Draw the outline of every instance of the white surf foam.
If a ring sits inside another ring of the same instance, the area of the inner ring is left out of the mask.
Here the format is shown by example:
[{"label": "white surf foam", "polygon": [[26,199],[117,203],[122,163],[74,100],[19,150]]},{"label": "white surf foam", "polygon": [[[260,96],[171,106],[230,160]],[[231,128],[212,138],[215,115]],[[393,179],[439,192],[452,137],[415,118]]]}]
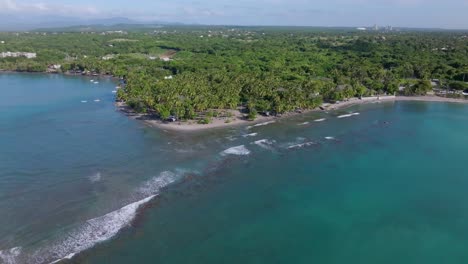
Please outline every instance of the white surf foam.
[{"label": "white surf foam", "polygon": [[87,103],[89,101],[83,100],[82,99],[81,103]]},{"label": "white surf foam", "polygon": [[307,125],[310,123],[308,122],[304,122],[297,125],[304,126],[302,125]]},{"label": "white surf foam", "polygon": [[330,140],[335,140],[335,138],[330,136],[326,137],[325,138],[325,139]]},{"label": "white surf foam", "polygon": [[101,181],[101,174],[102,173],[98,172],[96,173],[95,173],[89,176],[89,180],[93,183],[95,183]]},{"label": "white surf foam", "polygon": [[306,143],[302,143],[289,146],[288,149],[294,149],[301,148],[313,145],[317,145],[316,144],[315,142],[304,142]]},{"label": "white surf foam", "polygon": [[263,148],[271,150],[272,148],[271,144],[272,145],[277,142],[274,140],[263,139],[255,141],[254,140],[253,144],[257,145]]},{"label": "white surf foam", "polygon": [[243,145],[239,146],[238,146],[227,149],[221,152],[221,155],[225,156],[226,155],[249,155],[250,153],[250,151]]},{"label": "white surf foam", "polygon": [[229,136],[225,137],[226,139],[232,142],[233,141],[237,140],[238,139],[234,136]]},{"label": "white surf foam", "polygon": [[95,81],[94,84],[99,84],[99,82],[97,81]]},{"label": "white surf foam", "polygon": [[153,195],[138,201],[127,205],[115,211],[109,213],[103,216],[88,220],[85,224],[68,234],[68,237],[59,243],[54,245],[48,250],[46,252],[40,251],[35,254],[36,255],[35,259],[39,259],[44,256],[51,255],[57,258],[52,264],[64,259],[70,259],[76,254],[92,247],[96,244],[107,240],[113,237],[123,228],[131,223],[135,217],[139,207],[152,199],[157,195]]},{"label": "white surf foam", "polygon": [[73,258],[76,254],[77,253],[72,253],[62,258],[57,260],[50,263],[48,264],[53,264],[58,263],[62,261],[67,259],[69,260]]},{"label": "white surf foam", "polygon": [[138,190],[138,192],[144,195],[153,195],[159,193],[160,190],[164,187],[174,182],[179,178],[180,174],[177,174],[170,171],[164,171],[157,176],[144,183]]},{"label": "white surf foam", "polygon": [[254,137],[258,135],[258,133],[249,133],[251,134],[246,134],[242,136],[244,137]]},{"label": "white surf foam", "polygon": [[326,120],[326,118],[320,118],[322,119],[317,119],[313,121],[315,122],[322,122]]},{"label": "white surf foam", "polygon": [[115,90],[113,90],[112,93],[114,93],[114,94],[118,92]]},{"label": "white surf foam", "polygon": [[[117,210],[102,216],[88,220],[81,226],[73,230],[62,240],[49,247],[36,251],[32,258],[38,263],[43,263],[51,259],[56,259],[53,264],[65,259],[70,259],[80,252],[88,249],[99,243],[103,242],[112,238],[123,228],[131,224],[135,217],[140,207],[148,202],[158,195],[161,189],[177,180],[179,173],[166,171],[146,182],[137,190],[140,196],[145,196],[145,198],[125,206]],[[180,173],[184,172],[182,169]]]},{"label": "white surf foam", "polygon": [[360,115],[360,113],[351,113],[349,114],[341,115],[336,118],[341,118],[339,119],[344,118],[354,116]]},{"label": "white surf foam", "polygon": [[276,121],[266,121],[268,122],[264,122],[262,123],[256,124],[252,126],[247,127],[247,129],[250,129],[256,127],[265,126],[271,124],[276,123]]},{"label": "white surf foam", "polygon": [[95,99],[94,102],[100,102],[102,100],[98,99]]},{"label": "white surf foam", "polygon": [[6,250],[0,250],[0,257],[1,263],[9,264],[13,264],[17,263],[17,258],[21,253],[21,247],[16,247]]}]

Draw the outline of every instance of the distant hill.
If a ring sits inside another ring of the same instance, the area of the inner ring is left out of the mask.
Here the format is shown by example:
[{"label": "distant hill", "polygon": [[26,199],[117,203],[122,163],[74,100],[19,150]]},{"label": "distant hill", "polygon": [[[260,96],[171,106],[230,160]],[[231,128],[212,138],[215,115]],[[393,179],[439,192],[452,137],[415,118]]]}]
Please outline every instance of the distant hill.
[{"label": "distant hill", "polygon": [[159,21],[144,22],[138,21],[123,17],[119,17],[96,19],[87,19],[59,16],[28,16],[6,15],[2,15],[0,18],[0,31],[29,31],[38,29],[46,31],[50,29],[68,29],[72,31],[79,28],[92,26],[93,28],[100,27],[111,27],[117,25],[122,29],[122,27],[128,27],[132,28],[141,27],[144,25],[181,25],[181,23],[175,23]]}]

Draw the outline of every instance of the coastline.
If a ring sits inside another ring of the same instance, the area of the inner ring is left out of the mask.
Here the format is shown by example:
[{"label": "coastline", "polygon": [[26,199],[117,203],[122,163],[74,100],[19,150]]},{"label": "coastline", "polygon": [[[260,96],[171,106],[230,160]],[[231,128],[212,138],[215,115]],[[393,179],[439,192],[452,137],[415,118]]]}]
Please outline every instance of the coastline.
[{"label": "coastline", "polygon": [[119,111],[123,113],[130,118],[139,120],[150,126],[165,130],[180,132],[190,132],[205,131],[211,129],[225,128],[243,125],[251,125],[260,124],[266,122],[273,122],[277,120],[312,112],[327,111],[340,110],[357,105],[380,102],[399,101],[411,101],[434,102],[443,102],[468,104],[468,100],[462,99],[433,96],[380,96],[378,97],[369,97],[361,99],[354,98],[335,104],[325,103],[319,108],[305,110],[300,113],[292,112],[286,113],[278,117],[276,116],[259,116],[253,121],[246,120],[244,116],[237,110],[230,110],[233,115],[230,119],[229,117],[230,122],[226,122],[227,118],[213,118],[212,122],[208,124],[197,124],[195,120],[171,122],[162,121],[160,119],[149,114],[145,114],[137,113],[123,102],[116,102],[115,105]]}]

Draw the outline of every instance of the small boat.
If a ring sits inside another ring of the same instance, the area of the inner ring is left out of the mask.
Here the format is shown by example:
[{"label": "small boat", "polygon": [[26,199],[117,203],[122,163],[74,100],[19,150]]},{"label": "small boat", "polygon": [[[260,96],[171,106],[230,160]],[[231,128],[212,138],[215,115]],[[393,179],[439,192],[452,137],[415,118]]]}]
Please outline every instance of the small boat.
[{"label": "small boat", "polygon": [[90,80],[90,82],[94,82],[94,80]]},{"label": "small boat", "polygon": [[94,84],[99,84],[99,82],[97,81],[95,81]]},{"label": "small boat", "polygon": [[89,101],[83,100],[82,99],[81,103],[87,103]]},{"label": "small boat", "polygon": [[95,102],[100,102],[101,100],[100,99],[96,99],[96,100],[93,101]]}]

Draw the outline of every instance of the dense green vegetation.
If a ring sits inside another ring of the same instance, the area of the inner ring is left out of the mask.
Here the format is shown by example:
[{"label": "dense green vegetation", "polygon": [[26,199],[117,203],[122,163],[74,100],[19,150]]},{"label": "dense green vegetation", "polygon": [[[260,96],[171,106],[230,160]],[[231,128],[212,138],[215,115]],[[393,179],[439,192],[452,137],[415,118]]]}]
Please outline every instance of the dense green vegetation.
[{"label": "dense green vegetation", "polygon": [[[45,71],[50,64],[62,64],[61,71],[95,72],[123,77],[126,81],[126,87],[118,91],[118,98],[125,101],[137,111],[151,111],[165,118],[171,115],[192,120],[198,115],[214,109],[234,109],[240,107],[247,112],[249,118],[254,118],[259,113],[282,113],[299,109],[315,108],[324,101],[337,101],[356,96],[402,93],[406,95],[423,94],[432,89],[430,79],[439,79],[441,88],[464,90],[468,88],[468,33],[458,32],[360,32],[341,30],[327,31],[303,28],[275,28],[176,27],[126,32],[95,33],[91,32],[48,33],[0,33],[0,51],[25,51],[37,53],[37,59],[15,58],[0,59],[0,69],[20,71]],[[158,58],[170,57],[172,61],[163,61]]]}]

